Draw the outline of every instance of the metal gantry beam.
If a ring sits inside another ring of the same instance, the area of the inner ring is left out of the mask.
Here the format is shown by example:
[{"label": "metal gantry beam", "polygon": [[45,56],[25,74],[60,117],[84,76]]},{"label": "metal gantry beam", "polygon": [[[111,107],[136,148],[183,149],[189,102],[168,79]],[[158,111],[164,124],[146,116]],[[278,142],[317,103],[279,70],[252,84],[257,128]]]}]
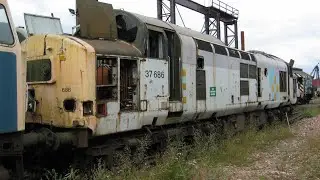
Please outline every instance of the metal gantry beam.
[{"label": "metal gantry beam", "polygon": [[[238,48],[238,27],[237,23],[238,15],[238,10],[218,0],[212,0],[212,5],[207,7],[191,0],[165,0],[170,2],[170,8],[161,0],[157,0],[158,10],[158,19],[168,21],[170,17],[170,22],[174,24],[176,23],[176,12],[175,14],[176,5],[179,5],[199,13],[205,15],[205,20],[203,28],[200,32],[212,35],[221,40],[221,29],[220,22],[224,23],[224,39],[225,45],[230,46],[234,44],[235,48]],[[233,26],[233,29],[230,27]]]}]

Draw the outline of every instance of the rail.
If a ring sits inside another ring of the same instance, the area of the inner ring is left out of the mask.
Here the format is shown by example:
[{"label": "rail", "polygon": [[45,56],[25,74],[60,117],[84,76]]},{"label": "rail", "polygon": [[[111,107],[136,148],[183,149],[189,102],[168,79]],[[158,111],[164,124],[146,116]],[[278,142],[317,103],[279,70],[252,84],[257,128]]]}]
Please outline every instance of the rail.
[{"label": "rail", "polygon": [[239,14],[239,10],[219,0],[211,0],[211,6],[216,8],[219,9],[219,10],[231,15],[237,18],[238,18]]}]

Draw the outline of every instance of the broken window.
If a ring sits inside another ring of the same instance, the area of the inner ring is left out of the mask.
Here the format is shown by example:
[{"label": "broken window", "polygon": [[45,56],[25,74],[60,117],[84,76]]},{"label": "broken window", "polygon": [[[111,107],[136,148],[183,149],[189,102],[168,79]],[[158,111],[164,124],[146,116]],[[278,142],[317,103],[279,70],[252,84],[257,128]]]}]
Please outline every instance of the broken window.
[{"label": "broken window", "polygon": [[128,16],[124,15],[117,15],[116,18],[117,28],[118,34],[118,38],[127,42],[129,42],[131,43],[135,41],[137,35],[138,29],[136,21],[134,19],[130,19]]},{"label": "broken window", "polygon": [[163,59],[164,57],[163,45],[164,37],[162,33],[157,31],[149,30],[149,57],[154,58]]}]

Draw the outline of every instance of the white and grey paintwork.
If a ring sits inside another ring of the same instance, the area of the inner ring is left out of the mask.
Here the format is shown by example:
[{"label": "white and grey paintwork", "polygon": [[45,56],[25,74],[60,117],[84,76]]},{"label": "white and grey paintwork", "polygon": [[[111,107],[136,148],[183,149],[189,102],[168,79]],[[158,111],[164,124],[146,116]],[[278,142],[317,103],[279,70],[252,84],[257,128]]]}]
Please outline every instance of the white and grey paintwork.
[{"label": "white and grey paintwork", "polygon": [[[169,83],[169,67],[167,59],[155,59],[147,58],[139,60],[140,88],[140,107],[142,110],[131,112],[120,112],[118,101],[107,104],[109,116],[100,119],[97,128],[96,135],[103,135],[118,132],[130,131],[139,129],[146,125],[162,125],[209,118],[229,115],[251,111],[276,108],[283,105],[296,102],[296,96],[291,92],[289,96],[288,90],[293,93],[293,77],[288,77],[288,67],[285,61],[273,56],[258,52],[250,53],[250,60],[245,60],[241,55],[240,51],[236,50],[240,58],[230,57],[229,47],[225,47],[221,41],[212,36],[203,34],[189,29],[161,21],[157,19],[131,13],[131,15],[140,20],[148,28],[152,27],[160,29],[173,31],[179,38],[181,46],[180,67],[180,85],[182,97],[181,101],[175,101],[169,102]],[[204,58],[204,65],[206,88],[205,92],[207,96],[202,100],[197,100],[196,75],[198,55]],[[260,75],[261,79],[261,97],[258,97],[258,78],[240,78],[240,63],[252,65],[255,69],[255,76],[258,77],[257,67],[261,69]],[[280,92],[279,87],[280,70],[286,73],[286,87],[284,92]],[[146,70],[157,71],[164,72],[164,78],[156,78],[152,77],[148,78],[144,74]],[[249,95],[240,95],[240,81],[249,81]],[[198,47],[197,40],[209,43],[211,50],[204,50]],[[217,54],[214,45],[219,45],[226,49],[227,55]],[[169,113],[174,113],[179,111],[181,116],[169,117]]]}]

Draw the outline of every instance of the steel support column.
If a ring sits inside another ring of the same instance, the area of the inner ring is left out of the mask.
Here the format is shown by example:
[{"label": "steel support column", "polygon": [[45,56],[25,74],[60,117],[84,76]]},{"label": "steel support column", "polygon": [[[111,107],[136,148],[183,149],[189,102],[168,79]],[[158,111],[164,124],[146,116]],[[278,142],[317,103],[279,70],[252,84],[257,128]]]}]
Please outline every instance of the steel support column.
[{"label": "steel support column", "polygon": [[205,32],[206,34],[210,34],[210,29],[209,31],[210,26],[210,22],[209,19],[210,21],[209,16],[205,15]]},{"label": "steel support column", "polygon": [[157,18],[161,20],[162,20],[162,13],[163,15],[162,10],[162,5],[163,1],[161,0],[157,0]]},{"label": "steel support column", "polygon": [[221,31],[220,20],[220,16],[219,13],[215,19],[216,21],[217,34],[217,38],[221,40]]},{"label": "steel support column", "polygon": [[229,45],[228,36],[228,24],[226,23],[224,23],[224,35],[225,45],[228,46]]},{"label": "steel support column", "polygon": [[235,44],[235,48],[238,49],[238,28],[237,21],[233,21],[234,25],[234,36]]},{"label": "steel support column", "polygon": [[171,15],[170,20],[172,21],[169,21],[173,24],[176,24],[176,16],[175,11],[176,1],[174,0],[170,0],[170,17]]}]

